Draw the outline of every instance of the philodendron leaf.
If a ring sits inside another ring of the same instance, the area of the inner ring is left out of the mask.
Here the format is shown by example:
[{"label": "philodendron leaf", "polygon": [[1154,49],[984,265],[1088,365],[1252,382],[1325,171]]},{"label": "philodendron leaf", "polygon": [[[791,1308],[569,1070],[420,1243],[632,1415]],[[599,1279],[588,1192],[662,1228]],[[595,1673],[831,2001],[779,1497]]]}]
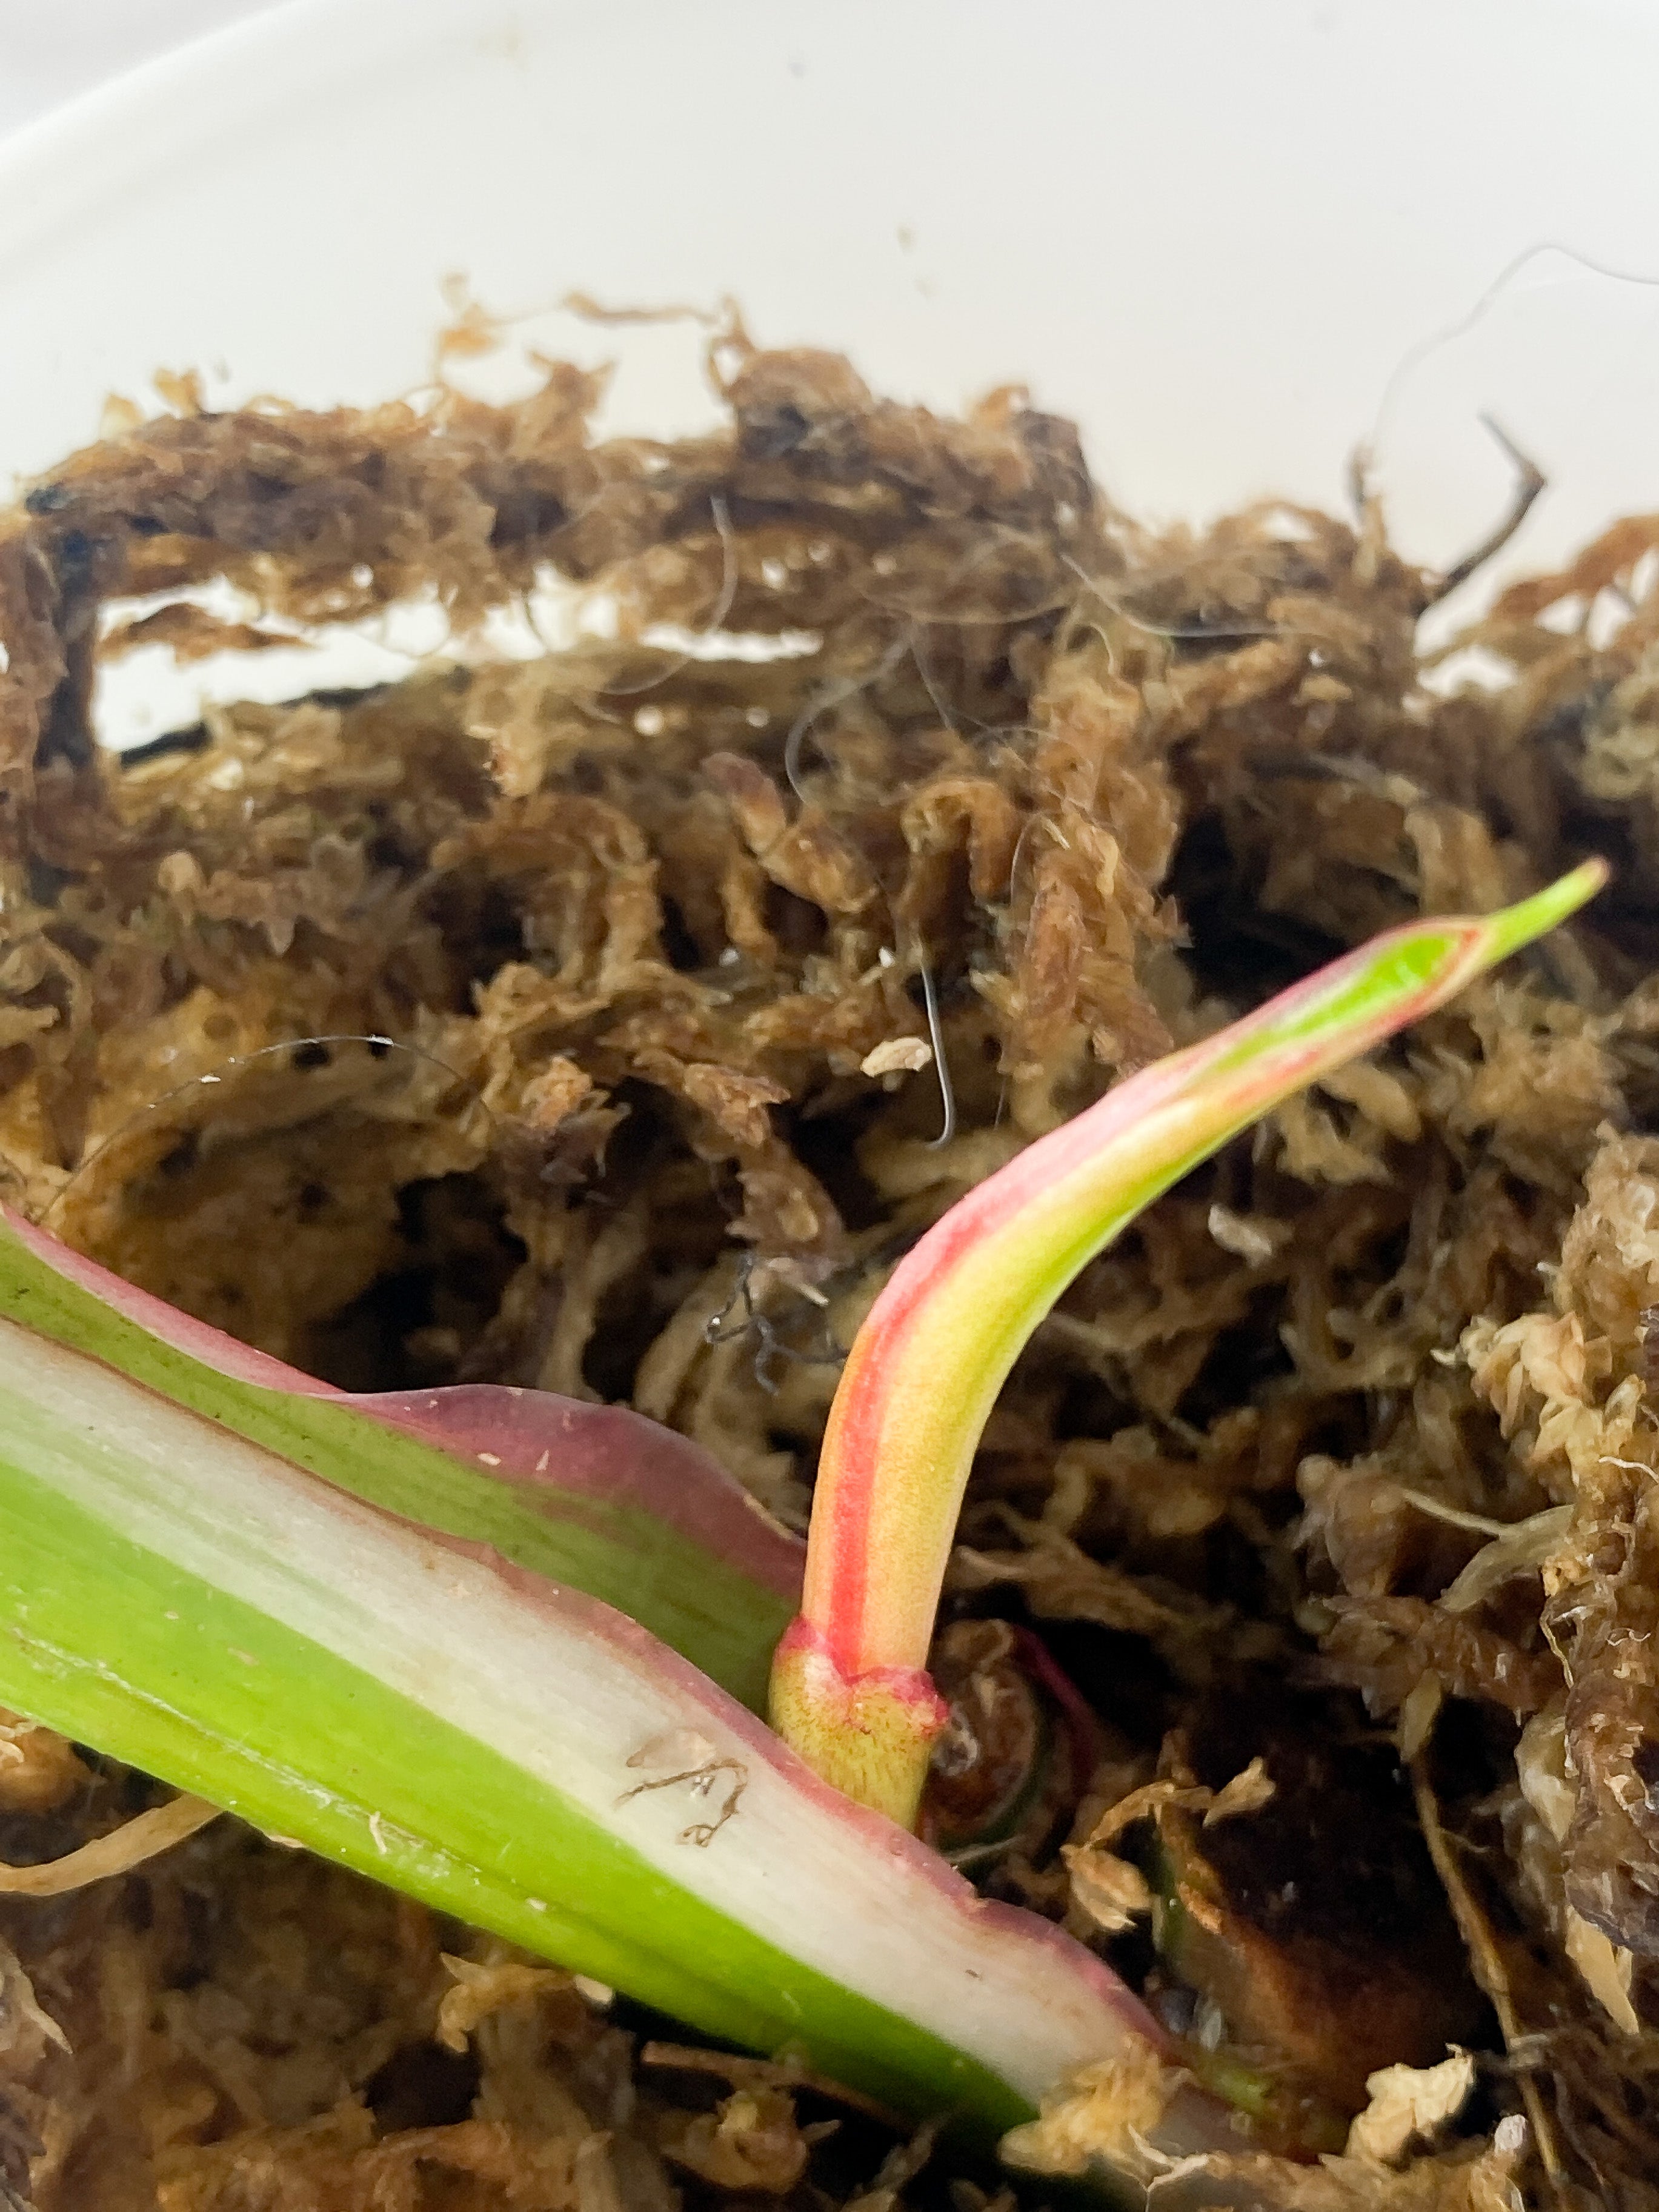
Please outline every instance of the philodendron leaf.
[{"label": "philodendron leaf", "polygon": [[433,1530],[493,1547],[508,1561],[619,1607],[744,1703],[762,1708],[772,1651],[799,1599],[804,1547],[769,1517],[717,1463],[686,1438],[630,1411],[496,1385],[356,1396],[336,1391],[140,1291],[9,1211],[0,1207],[0,1314],[86,1353],[377,1505]]},{"label": "philodendron leaf", "polygon": [[[1150,2018],[1100,1962],[1045,1922],[982,1900],[926,1847],[821,1783],[744,1708],[631,1620],[474,1541],[422,1530],[132,1376],[142,1358],[131,1317],[104,1310],[120,1369],[66,1342],[62,1308],[55,1338],[0,1316],[0,1701],[299,1842],[653,2003],[706,2031],[763,2050],[804,2043],[815,2066],[908,2111],[956,2112],[988,2134],[1027,2116],[1042,2092],[1076,2067],[1121,2056],[1139,2079],[1163,2041]],[[7,1303],[41,1307],[73,1271],[13,1227]],[[1212,2108],[1182,2092],[1158,2124],[1171,2151],[1215,2136]],[[305,1431],[313,1460],[333,1448]]]}]

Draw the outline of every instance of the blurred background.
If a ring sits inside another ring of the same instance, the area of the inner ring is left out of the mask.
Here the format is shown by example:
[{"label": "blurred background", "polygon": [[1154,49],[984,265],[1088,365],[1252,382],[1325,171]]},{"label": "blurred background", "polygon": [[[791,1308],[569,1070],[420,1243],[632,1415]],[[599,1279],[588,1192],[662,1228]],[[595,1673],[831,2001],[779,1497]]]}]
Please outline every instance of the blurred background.
[{"label": "blurred background", "polygon": [[0,0],[0,137],[9,134],[76,94],[215,28],[270,8],[276,0]]}]

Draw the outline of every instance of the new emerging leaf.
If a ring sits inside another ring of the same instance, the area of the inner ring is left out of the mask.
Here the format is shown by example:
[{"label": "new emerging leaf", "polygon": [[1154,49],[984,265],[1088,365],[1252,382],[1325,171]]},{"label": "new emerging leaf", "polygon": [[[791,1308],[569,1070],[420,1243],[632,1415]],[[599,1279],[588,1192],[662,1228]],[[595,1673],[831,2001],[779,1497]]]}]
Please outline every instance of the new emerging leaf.
[{"label": "new emerging leaf", "polygon": [[860,1802],[913,1826],[934,1738],[945,1716],[925,1668],[943,1576],[971,1460],[992,1406],[1020,1349],[1079,1270],[1154,1198],[1278,1102],[1444,1003],[1483,970],[1571,915],[1607,880],[1604,864],[1590,860],[1531,898],[1487,917],[1421,921],[1385,933],[1206,1040],[1156,1064],[1026,1150],[952,1207],[899,1263],[857,1334],[833,1404],[819,1462],[801,1613],[781,1644],[771,1684],[773,1723],[815,1770]]}]

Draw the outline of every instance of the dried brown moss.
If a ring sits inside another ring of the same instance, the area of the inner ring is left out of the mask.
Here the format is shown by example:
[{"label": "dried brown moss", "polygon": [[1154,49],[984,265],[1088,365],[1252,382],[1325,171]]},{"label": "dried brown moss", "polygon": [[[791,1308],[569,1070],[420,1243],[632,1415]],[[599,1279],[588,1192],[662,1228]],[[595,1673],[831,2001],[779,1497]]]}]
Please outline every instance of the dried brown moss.
[{"label": "dried brown moss", "polygon": [[[1140,532],[1091,485],[1072,428],[1003,392],[958,423],[875,399],[842,361],[726,348],[728,427],[681,444],[592,440],[595,380],[562,368],[525,404],[208,416],[185,410],[76,457],[0,524],[0,1146],[13,1197],[127,1274],[268,1349],[354,1385],[492,1377],[631,1401],[708,1443],[775,1512],[800,1524],[838,1356],[898,1253],[961,1191],[1113,1081],[1378,928],[1423,911],[1489,908],[1600,848],[1618,871],[1598,908],[1367,1065],[1332,1079],[1184,1183],[1083,1274],[1023,1358],[984,1440],[951,1579],[950,1608],[1032,1628],[1096,1765],[1075,1840],[1186,1746],[1207,1790],[1257,1770],[1279,1794],[1191,1844],[1188,1879],[1279,1972],[1396,1925],[1455,1983],[1457,1945],[1391,1744],[1416,1757],[1464,1875],[1481,2084],[1455,2148],[1375,2202],[1506,2203],[1512,2179],[1644,2212],[1659,2200],[1659,2038],[1647,1960],[1659,1953],[1659,1556],[1645,1332],[1659,1297],[1659,625],[1650,518],[1620,525],[1565,574],[1506,594],[1480,632],[1513,680],[1446,697],[1425,686],[1413,630],[1435,585],[1389,553],[1379,525],[1264,507],[1196,536]],[[0,1915],[72,2057],[15,2012],[6,2178],[47,2212],[532,2206],[649,2212],[737,2195],[805,2207],[860,2185],[800,2130],[789,2078],[745,2076],[699,2100],[562,1980],[227,1825],[118,1883]],[[275,617],[349,621],[429,591],[462,636],[552,572],[613,602],[618,634],[532,661],[429,668],[380,693],[216,710],[189,740],[119,768],[94,745],[87,713],[102,601],[228,579],[250,597],[233,630],[185,602],[105,620],[106,653],[161,637],[191,655]],[[979,1850],[975,1874],[1104,1945],[1200,2046],[1298,2081],[1219,2001],[1116,1926],[1158,1888],[1151,1838],[1101,1916],[1071,1893],[1065,1814]],[[7,1855],[43,1858],[117,1817],[112,1779],[8,1815]],[[1367,2202],[1345,2164],[1318,2196],[1251,2157],[1234,2181],[1273,2203]],[[779,641],[768,659],[647,641],[656,623]],[[1353,1853],[1295,1815],[1340,1771]],[[1372,2046],[1330,1973],[1331,2037]],[[420,1051],[301,1044],[380,1034]]]}]

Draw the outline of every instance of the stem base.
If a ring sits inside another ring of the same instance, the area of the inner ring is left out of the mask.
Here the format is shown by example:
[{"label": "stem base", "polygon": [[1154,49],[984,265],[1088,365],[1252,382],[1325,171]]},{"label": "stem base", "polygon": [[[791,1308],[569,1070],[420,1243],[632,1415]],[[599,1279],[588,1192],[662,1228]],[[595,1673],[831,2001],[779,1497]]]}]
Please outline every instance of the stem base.
[{"label": "stem base", "polygon": [[880,1667],[850,1674],[844,1672],[821,1632],[803,1617],[794,1621],[777,1646],[771,1680],[772,1724],[814,1771],[848,1796],[912,1830],[915,1826],[933,1743],[948,1717],[948,1710],[921,1668]]}]

